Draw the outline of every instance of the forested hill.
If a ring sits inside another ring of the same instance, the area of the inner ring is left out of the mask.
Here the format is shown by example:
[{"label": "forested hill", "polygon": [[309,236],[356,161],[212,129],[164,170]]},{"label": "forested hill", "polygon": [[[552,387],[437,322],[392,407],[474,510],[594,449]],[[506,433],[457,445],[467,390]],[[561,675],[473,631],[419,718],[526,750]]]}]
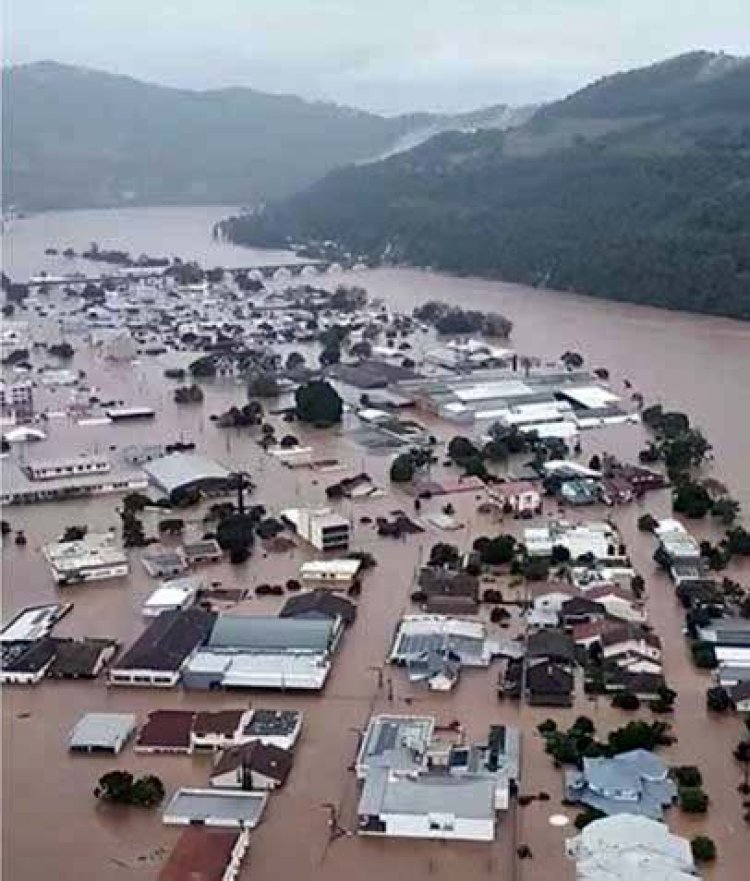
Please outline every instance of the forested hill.
[{"label": "forested hill", "polygon": [[333,240],[357,256],[523,282],[598,296],[750,319],[750,62],[721,55],[693,53],[654,66],[607,78],[539,111],[525,126],[503,133],[443,134],[409,152],[369,166],[341,169],[297,197],[268,207],[262,214],[235,220],[225,226],[231,237],[243,243],[272,244]]},{"label": "forested hill", "polygon": [[3,69],[3,205],[29,209],[168,204],[252,204],[261,199],[282,197],[308,185],[335,167],[390,153],[404,142],[412,146],[434,132],[452,128],[505,126],[516,118],[513,110],[501,105],[454,117],[423,113],[391,118],[338,106],[238,87],[200,92],[153,85],[132,78],[50,62]]}]

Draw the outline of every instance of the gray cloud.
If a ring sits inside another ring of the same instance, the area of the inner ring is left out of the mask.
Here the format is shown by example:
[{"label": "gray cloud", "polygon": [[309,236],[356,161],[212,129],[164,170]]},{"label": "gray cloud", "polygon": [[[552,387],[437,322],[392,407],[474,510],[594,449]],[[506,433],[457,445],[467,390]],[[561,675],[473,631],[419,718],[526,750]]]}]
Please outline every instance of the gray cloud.
[{"label": "gray cloud", "polygon": [[181,87],[204,88],[239,85],[341,102],[385,112],[424,109],[456,110],[494,102],[524,103],[558,97],[599,76],[700,47],[746,54],[750,32],[750,4],[745,0],[680,0],[355,0],[67,0],[5,0],[5,60],[15,64],[46,58],[110,70]]}]

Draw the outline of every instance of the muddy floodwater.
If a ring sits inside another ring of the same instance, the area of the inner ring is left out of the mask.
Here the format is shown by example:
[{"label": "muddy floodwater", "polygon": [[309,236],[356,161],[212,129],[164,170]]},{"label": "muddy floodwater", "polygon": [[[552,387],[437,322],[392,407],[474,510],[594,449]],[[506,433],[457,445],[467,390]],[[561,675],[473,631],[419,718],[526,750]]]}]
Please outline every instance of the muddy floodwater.
[{"label": "muddy floodwater", "polygon": [[[81,714],[92,711],[133,712],[141,719],[155,708],[291,707],[306,715],[289,782],[271,797],[263,822],[254,833],[241,878],[268,881],[302,879],[414,881],[418,879],[572,879],[575,866],[564,858],[563,843],[573,829],[549,824],[550,815],[578,813],[561,805],[562,777],[545,754],[535,725],[550,715],[563,724],[585,712],[603,735],[631,717],[579,692],[572,710],[532,708],[497,699],[498,665],[464,673],[453,693],[434,694],[408,682],[402,671],[386,669],[393,691],[377,685],[398,617],[410,610],[415,570],[438,539],[468,547],[477,535],[520,531],[521,524],[480,515],[472,493],[453,500],[464,529],[450,534],[431,528],[405,540],[382,539],[362,518],[414,507],[410,495],[391,489],[384,498],[338,504],[355,525],[353,547],[373,552],[379,565],[365,576],[356,621],[345,636],[323,694],[185,692],[178,690],[107,688],[104,681],[50,683],[3,690],[3,877],[15,881],[55,878],[152,881],[181,831],[161,824],[160,813],[99,807],[91,794],[99,775],[116,766],[159,775],[170,793],[180,785],[207,785],[210,763],[206,757],[136,756],[129,746],[118,758],[69,756],[66,737]],[[422,271],[386,269],[345,275],[394,307],[406,310],[429,298],[504,313],[515,323],[512,343],[519,352],[554,357],[571,348],[584,354],[589,364],[608,368],[616,392],[626,379],[650,401],[660,400],[689,413],[715,446],[714,472],[750,512],[750,325]],[[460,719],[472,740],[484,738],[489,724],[506,722],[522,728],[522,793],[551,796],[502,815],[493,844],[367,839],[355,835],[357,791],[352,765],[360,731],[372,712],[433,713],[443,725]],[[742,774],[730,754],[743,730],[737,716],[707,716],[704,696],[711,677],[692,668],[681,632],[682,616],[670,581],[654,568],[654,540],[637,532],[636,519],[646,510],[663,517],[670,509],[668,493],[662,491],[628,507],[574,511],[571,519],[613,517],[622,532],[634,564],[646,579],[649,621],[663,641],[665,676],[679,694],[672,720],[678,743],[660,753],[671,764],[698,764],[712,803],[706,817],[691,818],[674,808],[666,815],[670,828],[684,835],[707,834],[716,840],[720,860],[705,876],[730,881],[746,878],[750,844],[737,787]],[[252,432],[218,430],[208,417],[246,399],[241,384],[208,382],[203,405],[177,407],[160,359],[144,359],[133,365],[104,362],[81,340],[74,360],[104,401],[113,398],[158,409],[154,423],[84,427],[56,420],[40,455],[50,458],[85,450],[103,453],[137,442],[194,441],[202,452],[231,467],[247,469],[257,486],[252,498],[274,513],[283,507],[325,502],[324,488],[339,475],[283,468],[257,445]],[[128,645],[144,628],[140,607],[155,585],[133,550],[129,577],[59,590],[53,583],[39,549],[73,523],[98,531],[119,524],[117,495],[7,509],[3,516],[29,536],[26,548],[7,543],[2,550],[3,621],[24,605],[67,599],[76,607],[55,631],[62,635],[112,636]],[[227,210],[201,208],[116,211],[42,215],[15,221],[6,234],[5,270],[18,281],[41,269],[62,271],[61,258],[44,258],[46,246],[81,248],[95,239],[103,246],[199,259],[209,266],[283,262],[287,257],[211,242],[210,228]],[[295,424],[288,428],[320,458],[337,458],[346,474],[365,470],[385,489],[390,456],[366,449],[354,442],[350,425],[324,432]],[[303,546],[278,556],[257,545],[250,561],[239,568],[220,563],[199,571],[226,587],[285,583],[314,552]],[[583,433],[584,457],[607,450],[632,459],[645,440],[640,425]],[[253,613],[276,613],[283,598],[247,599],[243,608]],[[188,509],[189,530],[201,535],[203,510]],[[443,441],[459,431],[442,422],[429,425]],[[330,806],[334,807],[343,836],[329,835]],[[750,571],[735,565],[726,573],[748,584]],[[531,847],[532,858],[518,861],[514,853],[521,843]],[[690,527],[699,538],[710,534],[710,523]],[[421,512],[438,511],[444,502],[433,498]],[[501,575],[496,586],[512,592]],[[272,417],[282,435],[287,427]]]}]

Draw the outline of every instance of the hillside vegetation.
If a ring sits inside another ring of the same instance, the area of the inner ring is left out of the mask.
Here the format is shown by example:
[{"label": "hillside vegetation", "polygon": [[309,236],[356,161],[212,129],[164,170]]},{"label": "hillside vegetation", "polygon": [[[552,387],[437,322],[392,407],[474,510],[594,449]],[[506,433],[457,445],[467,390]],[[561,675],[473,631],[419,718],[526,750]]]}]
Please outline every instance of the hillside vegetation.
[{"label": "hillside vegetation", "polygon": [[461,116],[419,114],[390,118],[338,106],[240,88],[196,92],[159,86],[116,75],[49,62],[42,62],[3,70],[3,205],[29,209],[172,204],[252,204],[262,199],[282,197],[312,183],[335,167],[390,153],[401,144],[412,145],[445,128],[504,126],[514,119],[514,112],[501,105]]},{"label": "hillside vegetation", "polygon": [[657,65],[607,78],[537,112],[527,124],[507,132],[444,133],[406,153],[372,164],[338,170],[303,193],[224,226],[237,242],[271,245],[332,240],[356,256],[487,276],[666,307],[750,318],[750,62],[721,55],[693,53]]}]

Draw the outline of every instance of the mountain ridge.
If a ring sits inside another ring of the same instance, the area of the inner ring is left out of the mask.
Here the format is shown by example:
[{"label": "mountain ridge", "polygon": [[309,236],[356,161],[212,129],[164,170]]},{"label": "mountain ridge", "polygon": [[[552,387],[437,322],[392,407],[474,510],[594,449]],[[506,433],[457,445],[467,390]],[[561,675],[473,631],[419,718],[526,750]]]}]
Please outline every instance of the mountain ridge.
[{"label": "mountain ridge", "polygon": [[[354,258],[432,267],[452,272],[489,276],[615,299],[750,318],[750,62],[707,53],[690,53],[653,66],[607,78],[537,112],[526,124],[506,132],[444,133],[410,151],[380,162],[336,170],[306,191],[249,216],[226,222],[223,232],[239,243],[274,245],[334,241]],[[723,59],[706,98],[702,70]],[[592,103],[606,106],[607,116],[570,116],[570,108],[591,115]],[[613,94],[626,97],[613,117]]]},{"label": "mountain ridge", "polygon": [[473,118],[477,124],[493,125],[501,107],[484,108],[455,116],[418,113],[387,117],[325,101],[308,101],[293,95],[273,94],[238,85],[206,90],[185,89],[145,82],[128,75],[48,61],[3,68],[3,204],[27,209],[206,203],[243,204],[288,195],[318,179],[333,168],[391,152],[406,135],[418,139]]}]

